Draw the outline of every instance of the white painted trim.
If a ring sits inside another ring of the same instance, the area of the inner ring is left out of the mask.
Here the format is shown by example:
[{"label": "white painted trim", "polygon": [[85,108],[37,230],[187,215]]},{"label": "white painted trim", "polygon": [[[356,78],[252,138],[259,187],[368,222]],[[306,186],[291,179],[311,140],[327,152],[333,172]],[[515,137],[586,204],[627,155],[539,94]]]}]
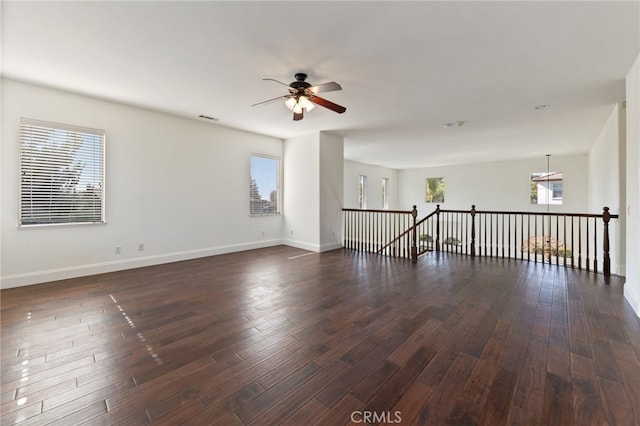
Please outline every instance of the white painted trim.
[{"label": "white painted trim", "polygon": [[228,245],[156,255],[128,259],[67,267],[5,276],[0,277],[0,289],[5,289],[85,276],[155,265],[224,254],[279,245],[284,244],[280,238],[270,240]]}]

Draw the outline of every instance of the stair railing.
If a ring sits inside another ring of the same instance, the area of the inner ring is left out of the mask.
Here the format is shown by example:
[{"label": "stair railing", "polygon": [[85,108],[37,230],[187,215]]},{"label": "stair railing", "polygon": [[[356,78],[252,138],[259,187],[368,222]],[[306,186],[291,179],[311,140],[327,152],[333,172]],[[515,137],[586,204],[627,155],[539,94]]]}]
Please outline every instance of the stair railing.
[{"label": "stair railing", "polygon": [[359,251],[376,253],[389,256],[410,259],[414,262],[418,261],[416,245],[417,241],[416,227],[417,209],[414,205],[412,210],[382,210],[344,209],[344,234],[343,243],[345,248]]},{"label": "stair railing", "polygon": [[[500,258],[510,258],[544,263],[602,273],[606,276],[611,275],[611,261],[609,224],[612,219],[618,219],[619,215],[610,213],[608,207],[603,207],[603,214],[533,212],[476,210],[475,205],[469,210],[454,210],[440,209],[439,204],[432,217],[424,222],[417,222],[418,246],[418,255],[428,251],[441,251],[467,255]],[[597,255],[601,251],[601,258]]]},{"label": "stair railing", "polygon": [[[409,259],[416,263],[419,256],[431,251],[452,253],[478,257],[510,258],[544,263],[602,273],[606,276],[611,275],[611,264],[609,222],[620,217],[616,214],[611,214],[608,207],[603,207],[603,214],[563,213],[477,210],[474,204],[470,210],[441,209],[438,204],[436,209],[420,221],[416,221],[417,215],[416,205],[412,210],[376,210],[344,209],[344,248]],[[602,233],[597,232],[600,228],[598,222],[602,220]],[[598,255],[601,247],[602,252],[601,263]]]}]

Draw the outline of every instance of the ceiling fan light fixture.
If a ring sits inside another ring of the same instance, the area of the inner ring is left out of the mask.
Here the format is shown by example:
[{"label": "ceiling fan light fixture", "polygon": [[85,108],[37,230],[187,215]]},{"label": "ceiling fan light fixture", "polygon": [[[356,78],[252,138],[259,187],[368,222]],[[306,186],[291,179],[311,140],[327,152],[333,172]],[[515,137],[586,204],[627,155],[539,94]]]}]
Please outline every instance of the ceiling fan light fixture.
[{"label": "ceiling fan light fixture", "polygon": [[302,113],[304,111],[311,111],[315,105],[305,96],[297,96],[295,97],[289,97],[285,102],[285,104],[289,109],[298,114]]},{"label": "ceiling fan light fixture", "polygon": [[299,101],[298,99],[298,104],[307,111],[311,111],[314,107],[315,105],[311,102],[307,96],[300,96]]},{"label": "ceiling fan light fixture", "polygon": [[296,98],[292,97],[289,97],[285,102],[285,106],[286,104],[287,108],[293,111],[294,107],[296,106],[297,102]]}]

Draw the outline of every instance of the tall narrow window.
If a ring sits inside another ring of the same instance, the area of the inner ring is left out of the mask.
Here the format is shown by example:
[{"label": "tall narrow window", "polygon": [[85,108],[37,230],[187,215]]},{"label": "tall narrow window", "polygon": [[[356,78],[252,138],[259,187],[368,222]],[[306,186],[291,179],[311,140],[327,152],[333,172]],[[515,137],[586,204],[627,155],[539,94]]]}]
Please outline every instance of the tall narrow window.
[{"label": "tall narrow window", "polygon": [[250,161],[250,183],[249,187],[250,205],[250,215],[254,216],[263,215],[272,215],[280,213],[279,178],[279,158],[259,155],[252,155]]},{"label": "tall narrow window", "polygon": [[105,131],[28,119],[22,119],[20,127],[20,187],[19,226],[62,224],[104,223],[104,155]]},{"label": "tall narrow window", "polygon": [[389,190],[388,186],[389,180],[388,178],[382,178],[382,208],[384,209],[388,209],[389,207],[389,202],[388,198],[389,194]]},{"label": "tall narrow window", "polygon": [[358,199],[359,203],[359,208],[362,209],[366,209],[367,207],[367,177],[363,175],[360,175],[359,178]]}]

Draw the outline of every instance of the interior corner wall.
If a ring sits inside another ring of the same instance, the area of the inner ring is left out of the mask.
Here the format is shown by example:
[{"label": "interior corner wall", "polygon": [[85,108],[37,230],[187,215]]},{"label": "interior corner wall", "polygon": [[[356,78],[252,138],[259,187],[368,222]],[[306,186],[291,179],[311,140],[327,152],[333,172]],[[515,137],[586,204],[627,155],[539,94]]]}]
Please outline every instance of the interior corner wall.
[{"label": "interior corner wall", "polygon": [[341,241],[343,194],[343,188],[344,170],[343,166],[344,158],[344,142],[341,136],[325,132],[320,132],[320,164],[319,168],[320,176],[320,251],[330,250],[342,247]]},{"label": "interior corner wall", "polygon": [[320,220],[320,148],[319,133],[315,132],[310,134],[284,140],[284,150],[283,205],[284,219],[283,238],[285,244],[311,251],[321,251],[320,230],[319,226]]},{"label": "interior corner wall", "polygon": [[382,190],[382,178],[389,178],[388,198],[389,204],[389,209],[411,210],[412,205],[406,206],[402,206],[398,204],[399,193],[398,180],[398,170],[346,160],[344,162],[344,204],[345,208],[359,208],[359,175],[367,176],[367,209],[383,209]]},{"label": "interior corner wall", "polygon": [[[547,205],[530,204],[530,181],[532,173],[547,171],[546,157],[518,160],[399,170],[398,176],[400,193],[400,206],[417,205],[419,219],[435,210],[436,204],[426,202],[426,178],[444,177],[445,182],[445,201],[441,203],[441,208],[452,209],[470,209],[473,204],[480,210],[546,211]],[[567,156],[551,156],[550,161],[550,170],[563,172],[563,205],[550,205],[551,212],[587,212],[587,189],[585,183],[588,175],[587,154],[578,154]]]},{"label": "interior corner wall", "polygon": [[[282,244],[282,216],[249,217],[249,162],[252,153],[283,157],[283,140],[236,130],[213,124],[11,80],[3,79],[1,96],[1,184],[1,288],[7,288],[79,276]],[[19,124],[22,117],[102,129],[106,131],[106,167],[105,186],[106,224],[18,228],[19,168]],[[144,251],[137,250],[144,243]],[[118,255],[115,247],[122,247]]]},{"label": "interior corner wall", "polygon": [[342,192],[343,184],[343,139],[339,136],[323,132],[314,133],[284,140],[284,231],[283,240],[285,244],[304,249],[319,252],[341,247],[341,229],[343,196]]},{"label": "interior corner wall", "polygon": [[640,56],[638,56],[626,77],[626,110],[627,114],[626,129],[626,211],[621,213],[626,214],[626,259],[626,280],[624,288],[624,295],[638,316],[640,316],[640,192],[640,66]]},{"label": "interior corner wall", "polygon": [[[624,145],[624,131],[619,128],[625,122],[619,118],[625,114],[625,110],[621,104],[613,106],[609,116],[598,135],[588,154],[588,212],[593,213],[601,213],[604,206],[609,207],[612,214],[618,214],[625,209],[621,205],[621,190],[620,175],[621,161],[620,150]],[[625,269],[624,262],[626,249],[623,245],[625,218],[623,214],[620,219],[612,219],[609,226],[610,230],[611,262],[612,273],[619,275],[625,275]]]}]

